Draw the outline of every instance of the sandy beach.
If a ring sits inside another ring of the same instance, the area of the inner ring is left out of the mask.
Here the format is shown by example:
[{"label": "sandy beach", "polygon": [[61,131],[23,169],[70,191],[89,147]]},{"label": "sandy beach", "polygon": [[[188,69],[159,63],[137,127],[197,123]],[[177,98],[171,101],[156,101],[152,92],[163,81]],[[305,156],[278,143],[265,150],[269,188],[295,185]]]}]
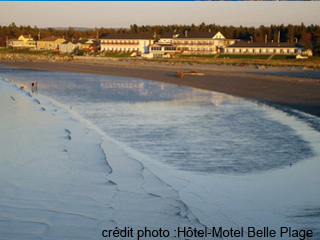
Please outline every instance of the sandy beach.
[{"label": "sandy beach", "polygon": [[[299,70],[300,76],[290,69],[272,68],[257,70],[252,66],[250,67],[207,65],[181,63],[173,65],[168,63],[127,61],[86,61],[81,60],[69,62],[20,62],[0,63],[12,67],[28,69],[75,72],[97,74],[101,74],[131,77],[157,81],[219,92],[256,100],[269,104],[282,107],[288,107],[320,117],[320,88],[319,71],[313,70]],[[204,73],[206,76],[186,76],[182,78],[177,78],[177,71],[189,71],[191,70]],[[271,75],[276,71],[279,75]],[[288,72],[292,76],[285,76]],[[284,76],[281,76],[282,72]]]}]

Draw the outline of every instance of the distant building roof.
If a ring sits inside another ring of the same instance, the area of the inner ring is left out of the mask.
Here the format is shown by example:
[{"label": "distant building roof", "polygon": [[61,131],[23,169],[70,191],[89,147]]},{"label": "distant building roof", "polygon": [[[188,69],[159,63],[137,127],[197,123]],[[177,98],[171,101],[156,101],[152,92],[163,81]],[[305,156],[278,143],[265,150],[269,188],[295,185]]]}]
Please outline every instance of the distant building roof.
[{"label": "distant building roof", "polygon": [[275,42],[259,43],[255,42],[251,43],[240,41],[241,42],[237,42],[232,45],[231,45],[227,47],[240,48],[256,48],[260,47],[261,48],[265,47],[280,48],[284,48],[288,47],[292,48],[294,47],[301,48],[303,47],[299,44],[295,43],[280,42],[280,43]]},{"label": "distant building roof", "polygon": [[71,41],[72,40],[67,40],[61,44],[69,44],[67,43],[78,44],[79,43],[84,44],[88,42],[88,40],[84,39],[79,40],[78,39]]},{"label": "distant building roof", "polygon": [[64,39],[61,37],[48,37],[46,38],[41,39],[38,41],[56,41],[58,39]]},{"label": "distant building roof", "polygon": [[84,44],[89,40],[85,39],[82,39],[80,40],[76,40],[72,41],[73,44],[82,43],[80,44]]},{"label": "distant building roof", "polygon": [[160,37],[163,38],[212,38],[219,32],[214,31],[210,32],[200,32],[186,31],[184,32],[167,32]]},{"label": "distant building roof", "polygon": [[144,33],[113,33],[106,36],[101,37],[101,39],[154,39],[154,36],[152,34]]},{"label": "distant building roof", "polygon": [[62,43],[63,44],[67,44],[71,42],[70,40],[67,40]]}]

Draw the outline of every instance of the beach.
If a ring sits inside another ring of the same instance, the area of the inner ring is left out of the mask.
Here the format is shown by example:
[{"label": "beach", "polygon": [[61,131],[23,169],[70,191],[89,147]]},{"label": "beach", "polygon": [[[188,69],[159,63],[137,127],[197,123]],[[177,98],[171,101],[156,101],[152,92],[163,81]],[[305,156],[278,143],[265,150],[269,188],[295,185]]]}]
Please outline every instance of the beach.
[{"label": "beach", "polygon": [[[1,68],[2,74],[9,76],[0,81],[0,103],[3,113],[0,117],[1,136],[0,141],[1,161],[0,208],[0,239],[22,238],[29,239],[100,239],[104,230],[132,228],[135,236],[127,239],[137,239],[137,230],[146,228],[155,230],[161,228],[171,233],[167,239],[185,239],[174,234],[178,227],[189,227],[201,230],[215,226],[230,229],[267,226],[274,230],[282,226],[315,231],[316,240],[319,235],[319,219],[312,217],[317,212],[319,200],[319,132],[307,124],[310,119],[319,125],[317,117],[308,116],[305,121],[263,104],[223,94],[133,78],[57,71],[41,71]],[[35,92],[19,89],[20,83],[29,86],[34,79],[38,81],[39,90]],[[144,239],[160,239],[146,236]]]},{"label": "beach", "polygon": [[[320,117],[320,75],[318,70],[290,68],[278,68],[266,67],[258,69],[253,66],[247,66],[243,67],[235,66],[225,66],[185,63],[174,64],[159,62],[131,61],[115,61],[111,60],[99,61],[89,60],[81,60],[66,62],[6,62],[2,64],[12,67],[16,67],[26,69],[60,71],[112,75],[119,76],[139,78],[173,84],[220,92],[236,96],[255,100],[278,107],[294,109]],[[185,76],[182,78],[177,78],[177,71],[197,71],[205,74],[205,76]]]}]

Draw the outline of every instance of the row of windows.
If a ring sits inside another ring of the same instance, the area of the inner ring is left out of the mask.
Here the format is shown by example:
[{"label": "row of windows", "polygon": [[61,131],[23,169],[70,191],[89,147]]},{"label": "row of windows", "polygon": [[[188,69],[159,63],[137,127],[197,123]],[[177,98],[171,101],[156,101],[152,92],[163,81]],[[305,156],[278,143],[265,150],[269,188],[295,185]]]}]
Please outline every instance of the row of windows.
[{"label": "row of windows", "polygon": [[[164,51],[176,51],[176,47],[174,47],[166,46],[165,48],[164,46]],[[153,51],[162,51],[162,48],[157,46],[152,46],[151,49]]]},{"label": "row of windows", "polygon": [[226,49],[226,53],[283,53],[281,54],[289,53],[287,54],[293,53],[297,53],[298,51],[298,49],[244,49],[238,48],[240,49]]},{"label": "row of windows", "polygon": [[193,41],[179,40],[181,41],[177,40],[172,41],[173,44],[182,44],[187,45],[185,44],[192,45],[219,45],[223,44],[224,41],[219,40],[217,41],[211,40],[213,41]]},{"label": "row of windows", "polygon": [[101,41],[102,44],[139,44],[139,41],[135,41],[131,40],[132,41],[126,40],[120,41],[116,40],[112,40],[110,41]]},{"label": "row of windows", "polygon": [[155,51],[161,51],[161,47],[156,47],[154,46],[150,48],[152,49],[150,50]]},{"label": "row of windows", "polygon": [[109,51],[129,51],[127,52],[135,51],[139,51],[139,48],[105,48],[102,50]]},{"label": "row of windows", "polygon": [[185,48],[178,48],[178,50],[191,51],[214,51],[214,48],[189,48],[183,47]]},{"label": "row of windows", "polygon": [[[47,46],[54,47],[58,45],[50,43],[49,44],[45,43],[44,43],[43,42],[43,46]],[[40,45],[39,43],[38,45]]]}]

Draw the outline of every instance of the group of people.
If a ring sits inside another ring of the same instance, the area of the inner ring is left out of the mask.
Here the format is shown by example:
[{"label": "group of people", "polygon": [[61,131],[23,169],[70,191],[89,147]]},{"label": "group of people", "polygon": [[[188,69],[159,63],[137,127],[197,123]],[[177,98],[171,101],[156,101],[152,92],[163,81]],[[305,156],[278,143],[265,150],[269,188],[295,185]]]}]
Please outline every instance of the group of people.
[{"label": "group of people", "polygon": [[32,80],[31,87],[31,91],[33,92],[37,90],[37,81],[33,82]]}]

